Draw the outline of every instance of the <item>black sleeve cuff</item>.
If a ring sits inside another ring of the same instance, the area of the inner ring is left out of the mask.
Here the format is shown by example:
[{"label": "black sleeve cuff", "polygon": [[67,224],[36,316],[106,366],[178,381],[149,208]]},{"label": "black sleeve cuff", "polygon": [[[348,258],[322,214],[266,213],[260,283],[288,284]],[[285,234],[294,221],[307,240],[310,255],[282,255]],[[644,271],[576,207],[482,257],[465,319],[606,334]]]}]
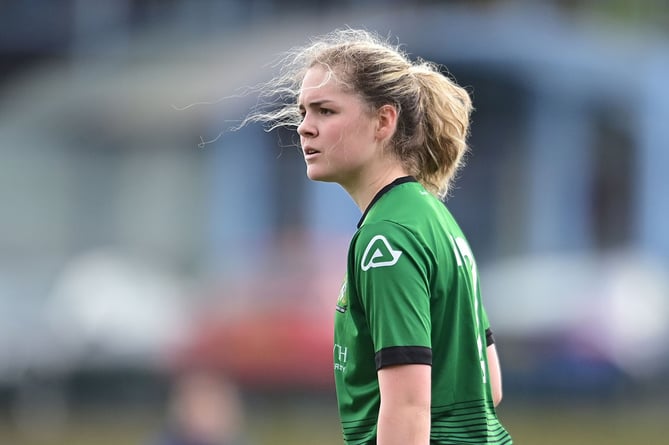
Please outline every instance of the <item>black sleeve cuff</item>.
[{"label": "black sleeve cuff", "polygon": [[495,343],[494,337],[491,329],[489,328],[485,330],[486,340],[486,346],[489,346]]},{"label": "black sleeve cuff", "polygon": [[387,366],[406,364],[421,364],[432,365],[432,352],[431,348],[418,346],[399,346],[397,347],[390,347],[379,350],[375,355],[375,362],[377,370]]}]

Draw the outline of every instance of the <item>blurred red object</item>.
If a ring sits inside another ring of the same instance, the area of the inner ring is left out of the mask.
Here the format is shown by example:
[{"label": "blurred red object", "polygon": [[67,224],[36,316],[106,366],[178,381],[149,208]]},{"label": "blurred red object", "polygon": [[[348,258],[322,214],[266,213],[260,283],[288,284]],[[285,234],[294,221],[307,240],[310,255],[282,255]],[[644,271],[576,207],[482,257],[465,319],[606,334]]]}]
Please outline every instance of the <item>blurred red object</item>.
[{"label": "blurred red object", "polygon": [[249,387],[268,387],[283,386],[318,389],[332,387],[332,326],[321,318],[316,319],[302,314],[285,312],[254,312],[244,316],[239,316],[232,320],[217,320],[213,318],[201,321],[188,344],[173,357],[176,368],[199,367],[218,369],[230,376],[241,385]]},{"label": "blurred red object", "polygon": [[171,368],[176,371],[196,367],[220,370],[243,386],[257,388],[331,389],[333,385],[333,328],[335,303],[344,274],[348,240],[330,236],[315,245],[301,233],[288,233],[272,244],[262,245],[261,254],[250,263],[253,267],[244,269],[227,277],[211,290],[207,299],[210,303],[200,308],[199,315],[191,319],[190,329],[180,347],[171,349]]}]

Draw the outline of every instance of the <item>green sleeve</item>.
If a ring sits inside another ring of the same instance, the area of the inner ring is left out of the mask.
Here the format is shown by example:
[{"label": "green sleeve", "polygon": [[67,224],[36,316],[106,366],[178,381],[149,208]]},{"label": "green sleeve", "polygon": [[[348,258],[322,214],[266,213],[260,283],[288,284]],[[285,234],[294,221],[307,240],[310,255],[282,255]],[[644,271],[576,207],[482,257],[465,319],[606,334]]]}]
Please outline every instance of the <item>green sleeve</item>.
[{"label": "green sleeve", "polygon": [[431,348],[431,329],[429,284],[430,258],[426,249],[408,229],[394,223],[384,221],[364,226],[359,230],[354,246],[354,261],[356,286],[358,290],[376,353],[387,348],[406,347],[414,347]]},{"label": "green sleeve", "polygon": [[486,339],[486,346],[490,346],[495,343],[495,339],[490,324],[487,314],[487,312],[483,306],[481,310],[482,317],[483,327]]},{"label": "green sleeve", "polygon": [[486,308],[482,307],[481,313],[482,315],[482,319],[484,331],[490,329],[490,325],[486,310],[484,309]]}]

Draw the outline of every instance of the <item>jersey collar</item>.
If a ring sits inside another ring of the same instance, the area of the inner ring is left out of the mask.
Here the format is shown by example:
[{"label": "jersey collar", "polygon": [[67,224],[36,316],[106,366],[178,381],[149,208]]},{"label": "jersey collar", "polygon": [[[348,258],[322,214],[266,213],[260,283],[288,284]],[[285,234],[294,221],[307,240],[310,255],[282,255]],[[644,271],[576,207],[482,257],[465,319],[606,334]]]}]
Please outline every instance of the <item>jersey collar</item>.
[{"label": "jersey collar", "polygon": [[374,204],[385,194],[390,191],[394,187],[405,183],[412,182],[418,182],[413,176],[405,176],[396,179],[392,182],[381,189],[374,197],[364,212],[362,216],[357,225],[357,228],[360,228],[365,218]]}]

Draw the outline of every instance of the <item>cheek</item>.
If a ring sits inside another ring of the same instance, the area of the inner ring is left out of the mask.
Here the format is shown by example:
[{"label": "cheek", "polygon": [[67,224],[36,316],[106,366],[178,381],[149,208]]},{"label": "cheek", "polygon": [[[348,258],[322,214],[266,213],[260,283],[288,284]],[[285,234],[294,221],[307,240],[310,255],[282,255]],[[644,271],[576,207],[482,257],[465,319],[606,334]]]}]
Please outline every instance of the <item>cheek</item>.
[{"label": "cheek", "polygon": [[348,147],[356,138],[351,134],[356,130],[352,128],[350,123],[341,121],[343,122],[334,122],[323,132],[320,133],[324,138],[324,142],[330,153],[335,154],[344,151],[348,151]]},{"label": "cheek", "polygon": [[329,146],[329,154],[331,158],[345,159],[350,161],[352,157],[357,158],[372,149],[374,144],[374,129],[367,117],[363,115],[356,115],[355,117],[339,120],[330,124],[325,135],[327,139],[327,146]]},{"label": "cheek", "polygon": [[352,123],[347,131],[344,135],[350,145],[355,147],[357,151],[363,152],[373,150],[375,146],[374,129],[370,122],[365,117],[361,117],[358,121]]}]

